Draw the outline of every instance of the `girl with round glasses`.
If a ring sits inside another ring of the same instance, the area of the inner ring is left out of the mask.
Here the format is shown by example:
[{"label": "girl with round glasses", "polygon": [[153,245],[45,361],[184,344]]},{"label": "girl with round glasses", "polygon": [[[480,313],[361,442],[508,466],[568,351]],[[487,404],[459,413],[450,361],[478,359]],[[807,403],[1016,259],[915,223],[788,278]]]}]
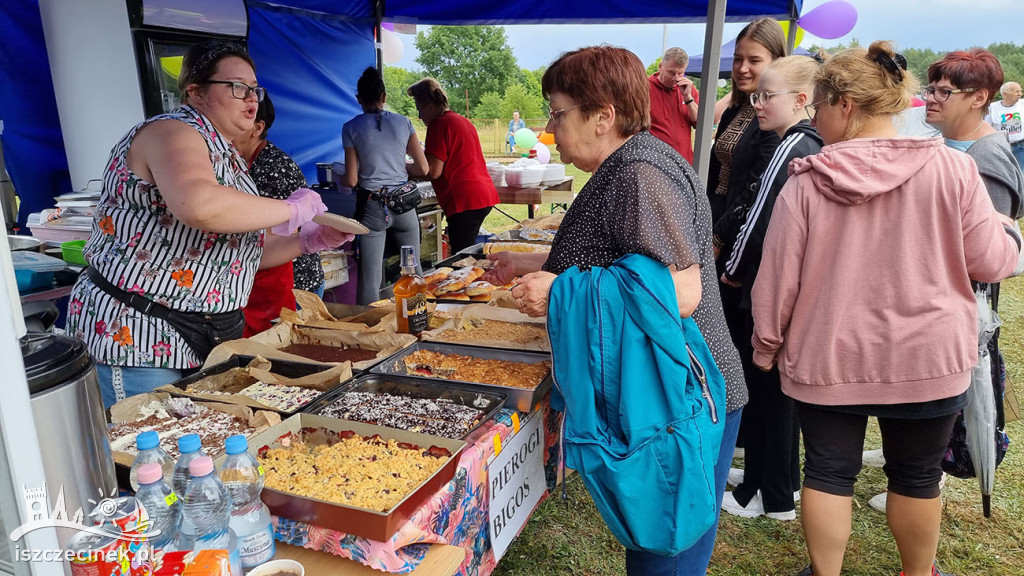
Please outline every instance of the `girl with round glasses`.
[{"label": "girl with round glasses", "polygon": [[[809,102],[818,62],[808,56],[789,56],[774,61],[760,76],[757,92],[750,94],[759,127],[762,131],[775,133],[782,140],[757,183],[757,193],[726,263],[720,282],[740,290],[743,322],[742,342],[749,343],[755,325],[750,310],[750,293],[758,273],[764,240],[776,198],[788,179],[788,166],[792,160],[819,153],[822,140],[811,126],[804,107]],[[722,507],[725,512],[742,517],[755,517],[763,515],[775,520],[792,520],[796,518],[794,493],[799,491],[799,433],[793,400],[782,393],[778,370],[766,371],[755,370],[747,375],[750,400],[744,411],[745,449],[744,470],[734,470],[731,475],[739,484],[734,490],[725,494]]]}]

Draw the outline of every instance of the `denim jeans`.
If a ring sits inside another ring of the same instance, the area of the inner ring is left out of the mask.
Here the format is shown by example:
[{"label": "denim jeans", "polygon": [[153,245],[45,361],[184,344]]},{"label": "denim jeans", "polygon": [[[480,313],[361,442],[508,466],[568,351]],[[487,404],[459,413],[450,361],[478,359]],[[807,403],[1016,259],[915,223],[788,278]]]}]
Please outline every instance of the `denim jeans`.
[{"label": "denim jeans", "polygon": [[397,246],[412,245],[416,254],[417,274],[422,275],[422,270],[419,261],[420,238],[419,221],[415,210],[410,210],[399,215],[388,209],[386,214],[380,201],[369,198],[366,203],[361,222],[370,229],[370,233],[359,236],[359,271],[357,304],[366,305],[379,299],[383,275],[383,264],[386,241],[388,234],[392,235]]},{"label": "denim jeans", "polygon": [[159,387],[180,380],[183,376],[183,371],[176,369],[141,367],[122,367],[96,363],[97,373],[104,409],[108,409],[114,404],[128,397],[150,392]]},{"label": "denim jeans", "polygon": [[[688,549],[675,556],[663,556],[632,550],[626,550],[626,572],[628,576],[705,576],[715,543],[719,522],[717,514],[715,522],[699,540]],[[719,456],[714,468],[715,476],[715,488],[717,496],[717,507],[719,514],[725,489],[743,409],[740,408],[726,414],[725,427]]]},{"label": "denim jeans", "polygon": [[1012,153],[1017,160],[1022,169],[1024,169],[1024,141],[1021,141],[1011,146]]}]

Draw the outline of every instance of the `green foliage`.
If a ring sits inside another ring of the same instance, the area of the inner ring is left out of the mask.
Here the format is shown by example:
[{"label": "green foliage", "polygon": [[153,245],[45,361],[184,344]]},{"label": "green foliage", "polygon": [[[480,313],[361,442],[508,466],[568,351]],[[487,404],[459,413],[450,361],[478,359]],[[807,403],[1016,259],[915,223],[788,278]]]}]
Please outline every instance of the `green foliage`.
[{"label": "green foliage", "polygon": [[394,112],[413,118],[417,118],[417,113],[413,99],[406,92],[408,87],[420,79],[419,75],[399,67],[385,66],[383,70],[383,76],[387,95],[386,108]]},{"label": "green foliage", "polygon": [[481,97],[480,102],[473,110],[473,118],[500,118],[503,116],[502,111],[502,98],[497,92],[487,92]]},{"label": "green foliage", "polygon": [[662,58],[663,57],[659,56],[647,67],[646,72],[648,76],[657,72]]},{"label": "green foliage", "polygon": [[514,111],[519,110],[521,118],[539,118],[543,117],[543,102],[539,96],[530,93],[525,86],[514,84],[507,87],[505,91],[501,106],[501,114],[500,118],[511,118]]},{"label": "green foliage", "polygon": [[451,108],[456,110],[464,109],[464,101],[468,90],[469,107],[474,108],[486,92],[502,93],[520,72],[503,28],[491,26],[432,26],[429,31],[417,33],[415,45],[419,52],[417,63],[423,67],[426,76],[434,76],[448,92]]}]

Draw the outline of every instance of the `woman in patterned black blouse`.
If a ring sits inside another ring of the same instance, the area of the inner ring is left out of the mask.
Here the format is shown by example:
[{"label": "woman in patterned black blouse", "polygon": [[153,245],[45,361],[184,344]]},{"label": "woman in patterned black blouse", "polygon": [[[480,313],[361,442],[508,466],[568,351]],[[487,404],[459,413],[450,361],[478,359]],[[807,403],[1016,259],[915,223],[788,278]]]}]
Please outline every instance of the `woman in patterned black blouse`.
[{"label": "woman in patterned black blouse", "polygon": [[[490,276],[497,285],[523,274],[512,293],[520,310],[535,317],[547,314],[548,293],[556,275],[575,265],[588,270],[591,266],[607,267],[626,253],[644,254],[672,268],[681,315],[694,317],[726,381],[727,409],[722,455],[715,467],[715,481],[720,505],[740,416],[747,397],[739,356],[729,336],[720,302],[711,235],[711,214],[706,194],[694,170],[675,150],[650,134],[649,93],[646,72],[637,56],[621,48],[602,46],[585,48],[565,54],[548,68],[542,79],[543,94],[550,100],[551,114],[545,130],[553,134],[561,160],[593,174],[566,213],[549,255],[500,253],[488,257],[498,263]],[[705,574],[717,531],[717,521],[693,547],[671,558],[630,550],[626,554],[627,574],[654,576],[662,574]]]},{"label": "woman in patterned black blouse", "polygon": [[[249,300],[244,310],[246,323],[244,337],[249,337],[270,328],[273,319],[277,318],[282,308],[295,310],[296,304],[292,291],[293,287],[316,293],[324,280],[319,254],[302,254],[294,260],[273,268],[258,270]],[[298,165],[283,151],[267,139],[267,134],[275,119],[274,107],[268,93],[261,102],[257,112],[253,128],[234,140],[234,144],[248,164],[249,173],[261,196],[280,199],[289,197],[295,190],[306,186],[306,180]]]}]

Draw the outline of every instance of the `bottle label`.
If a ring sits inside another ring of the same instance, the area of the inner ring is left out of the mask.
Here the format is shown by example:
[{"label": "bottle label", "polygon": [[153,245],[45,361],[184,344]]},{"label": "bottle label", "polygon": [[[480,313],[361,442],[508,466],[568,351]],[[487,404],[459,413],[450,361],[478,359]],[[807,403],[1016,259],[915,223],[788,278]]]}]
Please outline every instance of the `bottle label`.
[{"label": "bottle label", "polygon": [[264,469],[262,465],[259,465],[258,468],[258,472],[260,476],[263,476],[265,473]]},{"label": "bottle label", "polygon": [[164,499],[167,506],[171,506],[178,501],[178,497],[176,493],[170,492]]},{"label": "bottle label", "polygon": [[409,325],[409,333],[416,334],[422,332],[427,329],[428,319],[427,304],[426,295],[422,293],[403,299],[402,314],[408,319]]},{"label": "bottle label", "polygon": [[276,549],[273,535],[272,524],[267,524],[266,528],[250,535],[238,538],[239,547],[239,551],[243,568],[251,568],[269,561],[275,555]]}]

